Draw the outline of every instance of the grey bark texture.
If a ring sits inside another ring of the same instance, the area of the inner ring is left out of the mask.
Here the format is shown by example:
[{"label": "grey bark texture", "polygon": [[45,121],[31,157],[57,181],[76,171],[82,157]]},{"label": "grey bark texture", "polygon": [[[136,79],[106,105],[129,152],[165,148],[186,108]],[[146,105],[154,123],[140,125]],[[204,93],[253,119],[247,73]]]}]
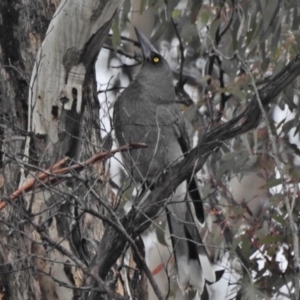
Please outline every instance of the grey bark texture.
[{"label": "grey bark texture", "polygon": [[[108,190],[104,184],[107,175],[101,164],[87,168],[84,173],[76,174],[59,186],[36,190],[14,201],[10,201],[9,195],[28,180],[35,177],[39,170],[44,170],[67,155],[71,161],[83,161],[101,150],[101,144],[99,124],[99,105],[96,91],[95,70],[93,66],[116,13],[122,1],[45,1],[4,1],[0,3],[0,145],[1,143],[0,172],[4,182],[1,191],[1,198],[10,203],[0,214],[1,243],[0,248],[0,299],[77,299],[80,295],[80,288],[83,284],[83,273],[96,250],[95,246],[102,236],[103,226],[101,219],[83,211],[90,209],[101,212],[100,195],[107,198]],[[107,291],[102,282],[96,279],[105,294],[115,297],[112,291]],[[95,196],[91,196],[90,190],[94,190]]]},{"label": "grey bark texture", "polygon": [[[0,2],[0,17],[1,21],[0,28],[0,108],[1,162],[0,171],[3,175],[4,184],[0,194],[9,195],[17,188],[20,175],[20,166],[17,161],[22,153],[25,143],[28,115],[28,93],[30,77],[36,56],[50,21],[60,1],[40,1],[30,2],[5,0]],[[32,251],[32,244],[24,234],[28,229],[28,224],[20,222],[22,215],[17,209],[9,208],[1,212],[1,222],[0,226],[1,234],[0,259],[0,295],[5,299],[40,299],[42,292],[33,270],[30,255],[25,259],[21,258]],[[18,201],[18,204],[24,207],[23,201]]]}]

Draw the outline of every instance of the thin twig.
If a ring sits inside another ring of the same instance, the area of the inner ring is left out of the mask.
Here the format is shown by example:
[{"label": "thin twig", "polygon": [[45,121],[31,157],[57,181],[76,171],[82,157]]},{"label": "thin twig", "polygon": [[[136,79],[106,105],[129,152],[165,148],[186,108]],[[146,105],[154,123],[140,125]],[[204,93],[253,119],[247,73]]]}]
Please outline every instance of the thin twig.
[{"label": "thin twig", "polygon": [[[76,164],[62,168],[58,168],[67,162],[68,158],[63,159],[50,168],[46,170],[41,172],[37,177],[30,180],[10,195],[10,199],[14,200],[25,192],[31,191],[34,187],[37,188],[44,186],[44,184],[57,184],[62,182],[69,177],[62,178],[57,175],[65,175],[75,171],[79,172],[83,170],[86,166],[94,164],[109,158],[118,152],[122,152],[127,151],[131,149],[142,148],[146,148],[148,145],[141,143],[131,143],[131,144],[123,146],[108,152],[104,151],[98,153],[84,162]],[[7,204],[7,202],[3,201],[0,204],[0,212]]]},{"label": "thin twig", "polygon": [[119,87],[113,86],[115,87],[104,89],[106,90],[99,90],[98,89],[97,94],[104,93],[111,91],[119,90],[118,91],[121,89],[125,89],[125,87]]}]

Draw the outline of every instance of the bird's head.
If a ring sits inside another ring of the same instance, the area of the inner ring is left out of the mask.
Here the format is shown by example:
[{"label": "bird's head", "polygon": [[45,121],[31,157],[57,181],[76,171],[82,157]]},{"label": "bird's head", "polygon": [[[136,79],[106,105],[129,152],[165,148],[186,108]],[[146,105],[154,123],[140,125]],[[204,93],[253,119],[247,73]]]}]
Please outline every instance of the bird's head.
[{"label": "bird's head", "polygon": [[141,47],[143,58],[143,63],[142,68],[138,76],[146,80],[147,84],[151,84],[153,86],[161,86],[168,87],[173,90],[173,78],[172,73],[169,66],[167,62],[160,54],[146,37],[144,34],[135,27],[135,32]]}]

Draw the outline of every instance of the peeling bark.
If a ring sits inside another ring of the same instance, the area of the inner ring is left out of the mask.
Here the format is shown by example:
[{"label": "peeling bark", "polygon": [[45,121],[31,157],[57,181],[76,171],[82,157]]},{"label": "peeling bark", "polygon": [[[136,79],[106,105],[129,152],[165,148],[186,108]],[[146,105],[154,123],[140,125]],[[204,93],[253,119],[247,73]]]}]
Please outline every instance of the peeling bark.
[{"label": "peeling bark", "polygon": [[[108,1],[85,1],[77,0],[71,1],[63,0],[58,8],[47,30],[46,37],[38,54],[31,78],[30,86],[32,93],[29,94],[29,131],[33,131],[38,136],[46,137],[43,148],[47,150],[45,163],[48,165],[55,162],[59,156],[65,155],[72,156],[70,146],[79,136],[80,119],[84,110],[84,87],[89,81],[94,63],[110,27],[114,16],[121,2],[120,0]],[[69,133],[69,138],[65,142],[66,133]]]},{"label": "peeling bark", "polygon": [[[20,166],[16,159],[20,159],[27,133],[28,103],[28,90],[31,73],[36,55],[50,20],[57,7],[59,1],[39,1],[31,2],[19,0],[14,1],[2,0],[0,4],[0,125],[0,171],[3,175],[3,188],[0,193],[4,195],[8,195],[17,188],[20,176]],[[31,253],[31,242],[22,234],[26,229],[26,225],[19,220],[23,218],[17,210],[9,208],[1,212],[0,221],[1,242],[0,249],[0,291],[2,299],[41,299],[41,290],[30,261],[30,256],[24,259],[26,253]],[[21,208],[23,204],[21,200],[19,204]]]},{"label": "peeling bark", "polygon": [[[18,186],[35,176],[36,168],[48,168],[58,159],[67,156],[74,160],[83,160],[100,151],[101,145],[99,123],[99,105],[96,90],[94,63],[110,27],[114,16],[122,1],[118,0],[87,1],[47,0],[29,1],[19,0],[15,1],[3,0],[0,4],[0,134],[1,160],[0,171],[3,175],[4,183],[1,198],[11,194]],[[1,212],[0,221],[1,240],[0,249],[0,298],[9,299],[78,299],[81,291],[71,287],[80,287],[83,283],[83,266],[87,266],[96,249],[94,243],[100,240],[103,233],[102,221],[88,214],[83,214],[79,203],[97,211],[101,211],[101,205],[97,199],[88,193],[90,184],[98,194],[103,188],[99,181],[99,174],[103,171],[101,166],[94,166],[87,169],[80,177],[76,174],[63,185],[33,192],[12,203]]]}]

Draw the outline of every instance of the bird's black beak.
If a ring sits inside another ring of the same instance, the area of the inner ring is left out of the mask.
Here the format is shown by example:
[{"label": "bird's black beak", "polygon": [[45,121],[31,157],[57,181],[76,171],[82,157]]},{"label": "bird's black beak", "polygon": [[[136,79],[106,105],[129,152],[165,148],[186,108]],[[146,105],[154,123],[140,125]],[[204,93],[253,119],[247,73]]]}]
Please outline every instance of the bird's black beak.
[{"label": "bird's black beak", "polygon": [[144,60],[144,61],[150,58],[151,58],[151,53],[153,53],[153,52],[158,54],[158,52],[151,43],[141,31],[140,31],[135,27],[134,27],[136,34],[137,37],[141,47]]}]

